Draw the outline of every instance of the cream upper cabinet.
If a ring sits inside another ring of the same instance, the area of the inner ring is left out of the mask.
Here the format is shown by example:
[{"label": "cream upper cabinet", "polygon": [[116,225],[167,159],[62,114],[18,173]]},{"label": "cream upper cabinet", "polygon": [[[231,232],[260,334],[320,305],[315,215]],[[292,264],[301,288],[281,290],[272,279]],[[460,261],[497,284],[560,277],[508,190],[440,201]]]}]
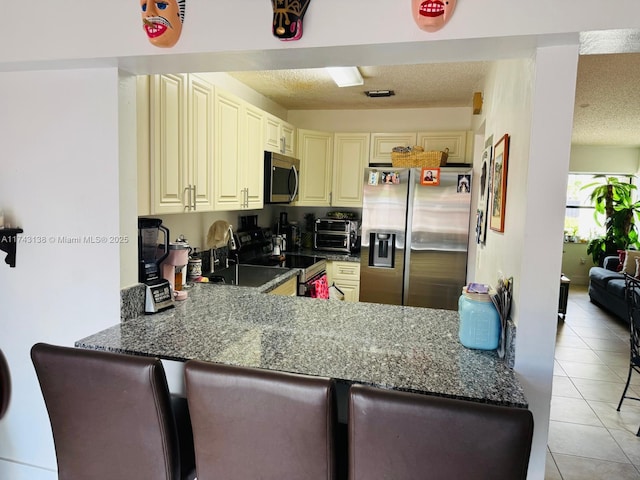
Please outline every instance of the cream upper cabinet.
[{"label": "cream upper cabinet", "polygon": [[261,110],[245,102],[245,107],[242,115],[244,126],[245,170],[244,169],[245,201],[244,208],[255,209],[262,209],[264,202],[264,112]]},{"label": "cream upper cabinet", "polygon": [[226,210],[257,209],[263,207],[263,131],[263,112],[232,94],[218,90],[216,94],[215,107],[215,157],[214,161],[215,195],[215,210]]},{"label": "cream upper cabinet", "polygon": [[150,187],[151,183],[150,176],[151,172],[150,159],[150,126],[151,124],[149,116],[150,112],[150,77],[145,75],[141,75],[136,78],[137,141],[137,190],[138,216],[151,215],[151,192]]},{"label": "cream upper cabinet", "polygon": [[294,205],[301,206],[329,206],[332,184],[333,133],[298,129],[298,156],[300,160],[300,180],[298,201]]},{"label": "cream upper cabinet", "polygon": [[190,74],[188,80],[187,98],[188,102],[187,115],[187,131],[189,165],[192,188],[192,200],[195,211],[212,211],[214,204],[213,200],[214,136],[214,110],[215,90],[214,86],[196,75]]},{"label": "cream upper cabinet", "polygon": [[330,286],[335,284],[343,293],[345,297],[343,301],[355,302],[359,302],[360,274],[360,263],[356,262],[336,261],[327,261],[327,279]]},{"label": "cream upper cabinet", "polygon": [[442,132],[418,132],[417,137],[417,144],[423,147],[427,151],[443,151],[448,148],[448,162],[453,163],[471,163],[471,160],[467,161],[467,143],[468,131],[444,131]]},{"label": "cream upper cabinet", "polygon": [[212,154],[212,130],[211,126],[214,92],[214,86],[194,76],[169,74],[152,76],[149,87],[150,151],[151,214],[176,213],[199,210],[207,211],[212,209],[212,186],[211,182]]},{"label": "cream upper cabinet", "polygon": [[369,157],[371,135],[367,133],[335,133],[334,138],[333,177],[333,185],[331,199],[331,206],[348,207],[362,207],[363,195],[364,169],[367,165]]},{"label": "cream upper cabinet", "polygon": [[371,133],[371,149],[370,153],[369,164],[377,164],[381,163],[386,164],[391,164],[391,153],[393,148],[397,146],[411,146],[416,145],[417,137],[416,132],[407,132],[403,133]]},{"label": "cream upper cabinet", "polygon": [[265,129],[264,150],[272,152],[279,153],[290,156],[294,156],[296,151],[295,138],[295,127],[292,125],[271,114],[265,114]]}]

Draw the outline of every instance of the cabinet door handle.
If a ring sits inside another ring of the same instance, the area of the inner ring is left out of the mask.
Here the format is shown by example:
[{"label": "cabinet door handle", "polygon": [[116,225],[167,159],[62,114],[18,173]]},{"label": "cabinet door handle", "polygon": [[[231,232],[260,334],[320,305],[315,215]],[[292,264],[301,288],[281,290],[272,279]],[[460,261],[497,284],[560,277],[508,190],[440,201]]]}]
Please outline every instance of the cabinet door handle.
[{"label": "cabinet door handle", "polygon": [[193,208],[194,212],[196,210],[197,194],[196,190],[196,186],[195,183],[192,187],[193,191],[193,201],[192,199],[193,204]]},{"label": "cabinet door handle", "polygon": [[183,196],[185,191],[186,193],[187,191],[187,200],[184,207],[184,210],[190,211],[192,202],[191,197],[191,185],[187,185],[183,192]]}]

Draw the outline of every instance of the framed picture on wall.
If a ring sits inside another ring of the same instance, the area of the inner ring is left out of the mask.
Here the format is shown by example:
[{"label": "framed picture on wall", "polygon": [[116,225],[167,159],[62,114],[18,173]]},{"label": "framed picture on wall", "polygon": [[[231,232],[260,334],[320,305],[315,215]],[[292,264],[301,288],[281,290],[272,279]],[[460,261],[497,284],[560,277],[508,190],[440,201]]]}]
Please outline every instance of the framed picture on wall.
[{"label": "framed picture on wall", "polygon": [[478,244],[485,245],[486,243],[486,236],[489,202],[491,179],[492,156],[493,146],[491,137],[489,145],[485,149],[482,154],[481,173],[479,191],[479,197],[477,211],[476,239]]},{"label": "framed picture on wall", "polygon": [[491,230],[499,232],[504,232],[506,205],[507,182],[508,166],[509,140],[509,135],[505,134],[494,146],[493,164],[491,170],[492,179],[490,201],[490,217],[489,221]]}]

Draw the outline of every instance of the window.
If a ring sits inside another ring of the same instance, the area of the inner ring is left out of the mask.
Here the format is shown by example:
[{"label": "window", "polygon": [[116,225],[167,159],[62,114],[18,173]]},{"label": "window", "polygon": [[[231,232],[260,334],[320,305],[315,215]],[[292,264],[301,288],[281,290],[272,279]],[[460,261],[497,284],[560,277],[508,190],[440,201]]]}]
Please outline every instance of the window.
[{"label": "window", "polygon": [[[564,230],[565,234],[565,240],[570,241],[587,241],[593,238],[605,234],[604,226],[598,224],[598,221],[604,222],[604,216],[599,216],[597,222],[594,216],[595,209],[589,199],[590,189],[582,190],[583,186],[596,182],[598,179],[594,178],[594,174],[570,173],[568,177],[565,222]],[[628,175],[604,174],[608,177],[615,177],[622,181],[632,181]]]}]

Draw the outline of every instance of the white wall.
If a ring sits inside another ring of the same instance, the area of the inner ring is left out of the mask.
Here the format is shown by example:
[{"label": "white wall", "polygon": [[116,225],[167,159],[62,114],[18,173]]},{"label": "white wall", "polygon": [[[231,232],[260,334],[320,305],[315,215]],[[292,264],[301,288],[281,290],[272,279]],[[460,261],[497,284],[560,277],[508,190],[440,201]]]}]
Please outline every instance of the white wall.
[{"label": "white wall", "polygon": [[604,146],[576,145],[571,147],[570,166],[570,172],[601,173],[614,173],[635,174],[639,171],[640,163],[640,148],[630,147]]},{"label": "white wall", "polygon": [[472,129],[472,107],[458,107],[452,108],[396,109],[342,110],[293,110],[289,112],[288,121],[300,128],[333,132],[403,132],[426,131],[467,131]]},{"label": "white wall", "polygon": [[120,255],[118,244],[64,244],[57,237],[110,236],[119,233],[118,148],[118,72],[114,69],[93,70],[43,71],[0,74],[0,143],[1,147],[0,204],[9,215],[11,223],[20,225],[24,230],[17,252],[16,267],[11,269],[0,261],[0,347],[7,357],[12,374],[13,390],[8,414],[0,423],[0,460],[0,479],[55,479],[56,460],[47,415],[29,355],[30,346],[39,341],[71,346],[76,340],[114,324],[119,317]]}]

